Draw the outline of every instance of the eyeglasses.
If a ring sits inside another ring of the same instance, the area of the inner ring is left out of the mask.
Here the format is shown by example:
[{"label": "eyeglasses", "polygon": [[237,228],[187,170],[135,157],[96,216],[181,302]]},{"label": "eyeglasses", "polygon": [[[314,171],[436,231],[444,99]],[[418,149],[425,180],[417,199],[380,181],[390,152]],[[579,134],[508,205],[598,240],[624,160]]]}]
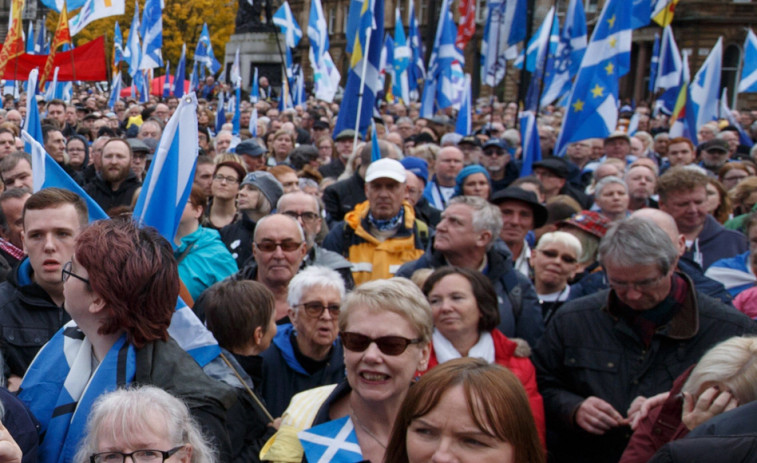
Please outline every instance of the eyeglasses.
[{"label": "eyeglasses", "polygon": [[139,450],[130,453],[114,452],[116,451],[98,453],[90,455],[90,463],[125,463],[126,457],[130,457],[134,463],[162,463],[187,445],[183,444],[166,451],[149,449]]},{"label": "eyeglasses", "polygon": [[490,157],[495,155],[498,156],[503,156],[507,153],[503,150],[484,150],[482,154],[487,157]]},{"label": "eyeglasses", "polygon": [[235,177],[228,176],[224,176],[219,174],[216,174],[213,178],[213,180],[220,182],[226,181],[228,183],[239,183],[239,180]]},{"label": "eyeglasses", "polygon": [[318,214],[311,212],[307,212],[298,213],[294,211],[286,211],[281,213],[295,219],[296,220],[301,218],[305,222],[313,222],[319,218]]},{"label": "eyeglasses", "polygon": [[552,259],[559,257],[561,261],[567,264],[574,264],[578,261],[575,257],[565,254],[559,254],[558,251],[546,249],[544,250],[537,249],[538,252],[542,254],[546,257]]},{"label": "eyeglasses", "polygon": [[77,279],[89,285],[89,280],[76,274],[72,272],[72,265],[73,265],[72,261],[67,261],[62,268],[62,272],[61,279],[64,283],[72,276]]},{"label": "eyeglasses", "polygon": [[653,287],[658,284],[666,278],[669,274],[665,274],[660,276],[652,278],[642,280],[635,282],[619,282],[612,279],[608,277],[609,286],[618,291],[626,291],[632,288],[638,291],[642,291]]},{"label": "eyeglasses", "polygon": [[418,344],[423,340],[419,338],[410,339],[400,336],[384,336],[375,339],[358,333],[348,332],[341,332],[340,336],[343,347],[349,351],[358,352],[363,352],[369,347],[371,343],[375,343],[380,351],[385,355],[394,356],[402,355],[410,344]]},{"label": "eyeglasses", "polygon": [[282,251],[287,252],[291,252],[296,250],[300,248],[302,242],[297,242],[289,240],[284,241],[280,242],[276,242],[269,240],[265,240],[259,243],[254,243],[259,250],[263,252],[275,252],[277,247],[281,247]]},{"label": "eyeglasses", "polygon": [[319,318],[323,313],[327,309],[332,318],[338,318],[340,311],[340,305],[334,304],[325,305],[319,301],[312,301],[296,305],[295,307],[303,307],[306,313],[311,317],[315,318]]}]

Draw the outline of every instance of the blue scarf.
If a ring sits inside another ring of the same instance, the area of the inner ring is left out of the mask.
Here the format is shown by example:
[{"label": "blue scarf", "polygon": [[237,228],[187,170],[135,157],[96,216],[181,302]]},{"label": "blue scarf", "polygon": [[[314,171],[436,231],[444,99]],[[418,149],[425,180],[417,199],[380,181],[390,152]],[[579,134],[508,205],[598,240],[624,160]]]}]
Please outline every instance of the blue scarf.
[{"label": "blue scarf", "polygon": [[401,207],[399,213],[395,217],[388,219],[376,219],[369,211],[368,217],[369,223],[378,230],[383,232],[395,229],[397,229],[404,219],[404,207]]}]

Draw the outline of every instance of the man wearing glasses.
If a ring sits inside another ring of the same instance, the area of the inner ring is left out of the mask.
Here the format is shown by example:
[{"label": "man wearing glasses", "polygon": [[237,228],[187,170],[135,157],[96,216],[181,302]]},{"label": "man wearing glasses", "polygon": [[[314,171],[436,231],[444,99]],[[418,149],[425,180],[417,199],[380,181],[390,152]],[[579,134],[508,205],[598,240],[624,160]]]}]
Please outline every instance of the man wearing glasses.
[{"label": "man wearing glasses", "polygon": [[644,399],[670,390],[674,380],[718,342],[757,331],[752,320],[728,306],[697,291],[691,279],[675,270],[680,251],[665,231],[647,218],[631,217],[615,224],[601,241],[598,257],[606,273],[610,289],[566,303],[554,316],[532,357],[544,403],[548,426],[548,446],[556,461],[591,462],[618,462],[632,432],[631,427]]},{"label": "man wearing glasses", "polygon": [[75,193],[56,188],[46,188],[30,196],[24,205],[23,216],[23,247],[27,256],[12,270],[8,280],[0,285],[0,344],[4,358],[9,370],[9,388],[17,388],[21,378],[38,351],[70,317],[63,309],[63,284],[61,278],[62,267],[72,259],[75,240],[81,228],[87,224],[88,214],[86,203]]},{"label": "man wearing glasses", "polygon": [[490,175],[492,186],[492,194],[505,188],[518,178],[520,173],[520,168],[515,161],[511,160],[514,149],[508,145],[506,141],[502,139],[493,138],[484,143],[482,150],[482,155],[479,159],[482,166],[486,168]]}]

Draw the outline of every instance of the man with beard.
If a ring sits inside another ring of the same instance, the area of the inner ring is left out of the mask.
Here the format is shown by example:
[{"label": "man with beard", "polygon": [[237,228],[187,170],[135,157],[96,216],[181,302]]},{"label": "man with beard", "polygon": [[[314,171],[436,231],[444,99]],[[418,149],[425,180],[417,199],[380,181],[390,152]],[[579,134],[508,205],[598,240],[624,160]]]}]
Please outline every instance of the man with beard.
[{"label": "man with beard", "polygon": [[116,138],[108,141],[103,148],[101,160],[101,171],[90,183],[86,185],[85,190],[106,212],[115,207],[131,205],[135,193],[140,186],[140,182],[136,176],[130,169],[132,154],[131,147],[125,140]]}]

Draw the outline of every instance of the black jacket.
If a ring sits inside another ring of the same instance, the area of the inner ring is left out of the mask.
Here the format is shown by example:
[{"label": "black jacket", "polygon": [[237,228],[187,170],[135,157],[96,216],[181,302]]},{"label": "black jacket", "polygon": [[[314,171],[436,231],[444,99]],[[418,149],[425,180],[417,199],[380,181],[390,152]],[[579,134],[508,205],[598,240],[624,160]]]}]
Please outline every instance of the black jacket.
[{"label": "black jacket", "polygon": [[353,210],[356,205],[362,203],[367,199],[365,193],[364,187],[365,183],[364,179],[357,172],[348,178],[333,184],[326,188],[323,194],[323,200],[327,214],[327,222],[330,228],[335,224],[343,220],[345,214]]},{"label": "black jacket", "polygon": [[122,183],[117,190],[113,191],[108,183],[103,179],[101,175],[97,175],[93,180],[84,187],[85,192],[90,195],[95,202],[97,202],[106,213],[112,208],[120,206],[131,206],[135,191],[141,186],[141,183],[134,173],[130,171],[128,176]]},{"label": "black jacket", "polygon": [[715,344],[728,338],[757,332],[755,323],[746,316],[716,300],[695,291],[689,280],[689,292],[683,305],[668,323],[657,329],[648,348],[626,321],[613,312],[618,303],[615,293],[607,290],[565,304],[555,315],[532,356],[540,391],[543,397],[548,431],[548,446],[556,461],[587,462],[618,462],[632,431],[627,427],[618,427],[600,436],[589,434],[574,423],[574,415],[583,400],[591,396],[600,397],[623,415],[637,396],[647,397],[670,390],[674,380]]},{"label": "black jacket", "polygon": [[339,159],[335,159],[328,163],[318,168],[319,172],[324,178],[329,177],[336,179],[343,173],[346,167],[344,162]]},{"label": "black jacket", "polygon": [[242,269],[247,260],[252,257],[252,252],[253,238],[256,222],[249,218],[245,213],[241,213],[239,219],[220,229],[219,233],[223,242],[236,261],[238,268]]},{"label": "black jacket", "polygon": [[0,345],[7,367],[7,373],[23,376],[39,350],[63,325],[69,321],[70,317],[61,306],[57,306],[42,288],[31,280],[32,269],[28,257],[13,268],[7,281],[0,283],[0,328],[2,332],[0,339]]}]

